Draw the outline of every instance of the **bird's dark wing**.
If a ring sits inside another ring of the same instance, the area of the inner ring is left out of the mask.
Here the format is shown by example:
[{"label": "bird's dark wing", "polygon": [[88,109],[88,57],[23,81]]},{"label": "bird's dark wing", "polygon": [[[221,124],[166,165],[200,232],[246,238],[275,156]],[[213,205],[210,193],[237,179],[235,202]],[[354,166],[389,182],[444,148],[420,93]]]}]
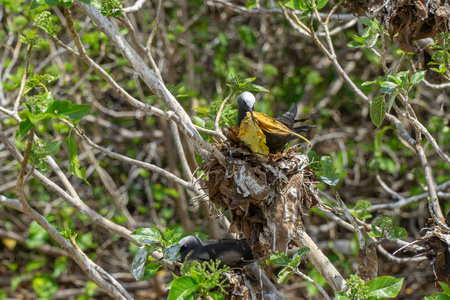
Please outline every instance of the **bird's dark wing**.
[{"label": "bird's dark wing", "polygon": [[294,126],[295,118],[297,114],[297,105],[295,104],[293,104],[291,108],[281,116],[275,119],[278,121],[282,123],[290,129]]},{"label": "bird's dark wing", "polygon": [[203,249],[206,254],[207,252],[209,257],[220,260],[222,265],[226,265],[232,268],[238,268],[250,263],[255,259],[250,246],[246,240],[227,239],[223,239],[214,241],[206,242]]}]

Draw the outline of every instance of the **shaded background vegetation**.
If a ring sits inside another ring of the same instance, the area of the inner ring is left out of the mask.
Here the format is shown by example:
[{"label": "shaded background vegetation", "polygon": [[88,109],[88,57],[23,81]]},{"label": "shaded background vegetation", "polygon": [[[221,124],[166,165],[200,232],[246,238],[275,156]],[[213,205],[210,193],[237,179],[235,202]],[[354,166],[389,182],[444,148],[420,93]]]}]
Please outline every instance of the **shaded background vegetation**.
[{"label": "shaded background vegetation", "polygon": [[[229,92],[227,85],[233,76],[256,77],[256,83],[271,91],[266,94],[257,94],[256,110],[278,117],[295,102],[302,116],[313,116],[309,123],[317,125],[309,135],[318,156],[331,155],[341,177],[337,190],[350,208],[359,200],[369,200],[373,206],[419,195],[421,200],[399,209],[372,211],[369,221],[378,216],[393,216],[395,225],[406,229],[409,241],[419,238],[428,216],[424,178],[418,158],[403,144],[390,123],[377,128],[370,119],[369,110],[345,83],[311,39],[300,35],[292,29],[281,14],[254,15],[236,12],[222,5],[220,1],[165,1],[151,52],[165,81],[191,116],[200,116],[210,130],[219,105]],[[154,164],[183,177],[169,125],[166,120],[137,111],[115,94],[105,81],[82,61],[71,55],[39,29],[40,39],[32,54],[29,72],[59,77],[50,86],[55,98],[81,104],[91,104],[91,112],[79,125],[94,142],[121,154]],[[69,177],[83,201],[103,216],[132,230],[153,225],[160,228],[173,227],[186,232],[204,232],[211,238],[221,238],[228,234],[216,225],[217,216],[210,214],[208,204],[195,199],[190,192],[155,173],[112,159],[88,146],[81,139],[78,144],[81,166],[86,166],[89,185],[74,176]],[[56,243],[27,217],[5,206],[0,206],[0,237],[0,287],[3,295],[34,300],[39,280],[58,290],[55,299],[86,293],[83,289],[88,278],[76,264],[63,256]],[[164,285],[173,276],[165,270],[147,282],[136,282],[130,273],[132,257],[136,247],[91,222],[32,178],[25,187],[30,204],[58,228],[76,229],[78,244],[91,259],[115,275],[137,299],[163,298]],[[14,101],[24,68],[26,51],[18,36],[38,29],[31,24],[35,15],[44,9],[29,10],[27,1],[1,1],[0,6],[0,74],[2,83],[0,104],[6,108]],[[120,53],[85,15],[72,8],[75,21],[88,55],[135,98],[156,106],[161,106]],[[304,221],[307,231],[346,278],[356,271],[358,246],[354,234],[338,226],[314,209]],[[421,84],[409,97],[418,117],[448,154],[450,147],[448,89],[433,89]],[[364,27],[360,21],[332,36],[339,62],[358,85],[384,74],[377,58],[370,50],[346,46],[354,34],[361,34]],[[427,262],[421,264],[391,261],[379,253],[380,274],[406,278],[399,299],[420,299],[436,290],[432,269]],[[425,147],[436,183],[448,185],[439,193],[444,213],[450,209],[449,197],[450,168],[429,145]],[[6,150],[0,147],[0,194],[13,198],[18,166]],[[140,38],[145,40],[153,28],[158,2],[148,0],[140,10],[128,15]],[[282,290],[289,299],[321,299],[315,287],[294,277]],[[388,39],[386,58],[389,68],[410,69],[422,54],[408,54],[404,61],[396,43]],[[61,123],[51,122],[43,131],[43,139],[62,140],[69,129]],[[17,121],[0,113],[0,128],[12,137],[17,130]],[[345,26],[355,18],[344,8],[339,8],[331,27]],[[200,161],[186,139],[182,137],[192,173]],[[68,173],[68,151],[64,147],[54,156],[63,171]],[[232,100],[223,120],[234,126],[236,104]],[[305,264],[300,268],[319,283],[325,283],[311,265]],[[50,9],[55,24],[64,24],[63,12],[59,6]],[[63,27],[57,38],[73,46],[70,33]],[[133,39],[124,25],[110,18],[128,40]],[[324,199],[333,193],[322,183],[318,182]],[[379,92],[375,86],[366,86],[362,89],[370,96]],[[374,141],[381,129],[382,148],[376,148]],[[383,246],[391,253],[399,247],[386,241]],[[427,75],[430,81],[439,83],[440,77],[430,71]],[[52,172],[47,174],[50,178],[58,181]],[[132,1],[125,1],[124,7],[132,5]]]}]

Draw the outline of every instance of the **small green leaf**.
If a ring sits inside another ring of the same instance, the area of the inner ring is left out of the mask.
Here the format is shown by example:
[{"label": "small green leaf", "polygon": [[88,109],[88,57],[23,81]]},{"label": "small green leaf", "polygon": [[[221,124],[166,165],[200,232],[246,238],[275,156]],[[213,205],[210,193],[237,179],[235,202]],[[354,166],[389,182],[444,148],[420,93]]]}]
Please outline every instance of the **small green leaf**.
[{"label": "small green leaf", "polygon": [[317,3],[316,9],[317,8],[319,10],[323,8],[327,4],[329,0],[318,0]]},{"label": "small green leaf", "polygon": [[48,275],[46,274],[38,274],[33,278],[32,283],[33,288],[36,292],[37,295],[39,299],[51,299],[52,296],[55,295],[58,289],[58,286],[55,280]]},{"label": "small green leaf", "polygon": [[331,186],[336,186],[339,181],[340,177],[340,175],[339,174],[335,174],[330,177],[322,176],[319,177],[325,182],[325,183]]},{"label": "small green leaf", "polygon": [[90,185],[86,178],[86,167],[80,168],[80,163],[77,154],[77,145],[75,140],[69,136],[64,140],[69,151],[70,163],[70,173],[74,175],[81,179],[84,179],[87,184]]},{"label": "small green leaf", "polygon": [[403,227],[399,227],[395,226],[392,231],[393,232],[389,232],[388,239],[404,238],[407,237],[407,233],[405,229]]},{"label": "small green leaf", "polygon": [[169,293],[168,300],[193,300],[198,298],[196,293],[195,290],[197,283],[192,277],[188,276],[182,276],[172,281],[171,286],[170,292]]},{"label": "small green leaf", "polygon": [[150,263],[145,267],[144,273],[141,279],[142,280],[146,280],[150,279],[155,275],[156,275],[158,271],[162,266],[160,263],[154,263],[156,264]]},{"label": "small green leaf", "polygon": [[323,156],[320,161],[321,171],[324,173],[325,177],[330,177],[334,174],[336,169],[335,169],[332,158],[329,156]]},{"label": "small green leaf", "polygon": [[203,128],[205,128],[206,124],[206,123],[202,118],[195,116],[194,119],[195,124]]},{"label": "small green leaf", "polygon": [[181,257],[179,252],[180,248],[179,244],[173,244],[163,250],[164,258],[166,260],[174,262],[180,259]]},{"label": "small green leaf", "polygon": [[271,264],[272,263],[278,265],[285,266],[289,265],[289,264],[291,261],[291,259],[282,252],[277,252],[279,253],[273,254],[270,257]]},{"label": "small green leaf", "polygon": [[49,237],[49,233],[37,223],[37,222],[33,220],[30,224],[29,229],[29,234],[26,240],[27,247],[30,248],[34,248],[42,245],[45,244]]},{"label": "small green leaf", "polygon": [[387,109],[387,113],[389,113],[392,107],[399,92],[397,91],[392,92],[389,96],[389,100]]},{"label": "small green leaf", "polygon": [[256,5],[256,1],[248,1],[245,5],[246,9],[249,10],[255,7]]},{"label": "small green leaf", "polygon": [[364,24],[367,26],[372,27],[373,29],[374,23],[375,22],[367,18],[360,18],[359,20]]},{"label": "small green leaf", "polygon": [[382,276],[373,279],[366,284],[370,290],[369,296],[383,298],[392,298],[396,297],[401,290],[404,278],[398,278],[387,276]]},{"label": "small green leaf", "polygon": [[32,129],[35,125],[30,122],[30,120],[25,120],[21,122],[20,122],[18,131],[17,132],[15,136],[15,138],[20,140],[21,139]]},{"label": "small green leaf", "polygon": [[[351,42],[347,43],[347,46],[353,48],[358,48],[366,46],[362,43],[357,41],[349,41]],[[361,85],[367,85],[368,83],[366,82]]]},{"label": "small green leaf", "polygon": [[417,72],[411,76],[410,81],[411,84],[414,85],[415,85],[421,82],[424,78],[426,71],[426,70],[422,71]]},{"label": "small green leaf", "polygon": [[12,291],[14,292],[17,288],[22,280],[22,277],[19,275],[15,276],[14,275],[11,279],[11,283],[10,286]]},{"label": "small green leaf", "polygon": [[386,82],[381,83],[381,92],[384,93],[391,93],[395,91],[399,85],[393,82],[388,81],[384,81]]},{"label": "small green leaf", "polygon": [[140,247],[139,247],[136,253],[132,263],[132,272],[134,277],[138,280],[142,279],[143,276],[145,271],[145,266],[148,259],[148,257],[152,252],[156,250],[157,246],[153,245],[145,245]]},{"label": "small green leaf", "polygon": [[289,267],[286,267],[282,269],[278,274],[277,282],[282,284],[286,284],[289,279],[294,273]]},{"label": "small green leaf", "polygon": [[259,85],[254,84],[250,84],[250,86],[244,90],[248,91],[263,92],[268,92],[270,91],[265,88]]},{"label": "small green leaf", "polygon": [[310,249],[309,247],[304,247],[300,249],[293,255],[292,260],[289,265],[293,268],[297,269],[299,265],[301,262],[301,258],[303,254],[311,250]]},{"label": "small green leaf", "polygon": [[162,237],[160,231],[155,227],[152,227],[148,228],[139,228],[130,235],[134,238],[140,243],[144,243],[151,244],[160,243],[162,239]]},{"label": "small green leaf", "polygon": [[30,272],[34,270],[36,270],[46,265],[47,263],[48,262],[44,259],[45,260],[34,260],[29,262],[26,266],[26,272]]},{"label": "small green leaf", "polygon": [[59,152],[60,146],[62,142],[63,141],[53,141],[55,142],[50,142],[46,143],[44,147],[45,155],[53,155],[58,152]]},{"label": "small green leaf", "polygon": [[341,291],[339,293],[338,291],[335,295],[337,300],[350,300],[350,299],[345,292]]},{"label": "small green leaf", "polygon": [[49,109],[49,112],[55,114],[57,117],[67,119],[73,121],[78,121],[88,114],[90,109],[90,105],[82,105],[74,104],[69,101],[54,101]]},{"label": "small green leaf", "polygon": [[386,110],[384,96],[380,96],[374,99],[373,98],[370,108],[370,116],[373,122],[377,127],[381,126],[382,123],[384,119],[386,112]]}]

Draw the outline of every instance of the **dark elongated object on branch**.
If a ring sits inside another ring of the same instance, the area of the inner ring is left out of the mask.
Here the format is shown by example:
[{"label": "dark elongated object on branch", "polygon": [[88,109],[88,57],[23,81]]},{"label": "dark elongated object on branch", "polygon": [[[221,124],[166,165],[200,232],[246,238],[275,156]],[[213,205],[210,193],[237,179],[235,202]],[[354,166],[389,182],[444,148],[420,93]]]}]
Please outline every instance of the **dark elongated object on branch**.
[{"label": "dark elongated object on branch", "polygon": [[[281,116],[274,119],[283,124],[295,133],[299,134],[308,132],[308,131],[315,126],[309,125],[305,125],[294,127],[296,123],[305,121],[305,119],[299,120],[295,120],[297,113],[297,106],[294,104],[288,111]],[[249,92],[244,92],[238,96],[237,101],[238,105],[237,126],[240,127],[241,123],[246,116],[247,111],[251,113],[253,119],[254,119],[253,114],[254,107],[256,100],[253,94]],[[265,132],[263,128],[262,130],[266,138],[266,144],[269,149],[269,152],[272,153],[282,152],[289,141],[296,138],[296,136],[291,134],[289,135],[282,135]]]},{"label": "dark elongated object on branch", "polygon": [[185,237],[179,241],[181,258],[181,261],[184,262],[189,253],[193,251],[187,260],[196,260],[201,263],[205,261],[215,260],[217,259],[221,261],[220,267],[225,265],[231,268],[240,268],[255,261],[251,248],[245,239],[240,240],[236,239],[227,239],[213,240],[203,243],[197,236],[191,235]]}]

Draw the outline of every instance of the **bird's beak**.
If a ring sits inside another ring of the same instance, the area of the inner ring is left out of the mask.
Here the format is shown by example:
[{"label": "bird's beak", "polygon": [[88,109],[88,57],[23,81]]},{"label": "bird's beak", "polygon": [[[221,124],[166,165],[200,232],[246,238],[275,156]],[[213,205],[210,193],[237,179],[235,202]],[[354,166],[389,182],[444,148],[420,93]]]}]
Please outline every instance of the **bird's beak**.
[{"label": "bird's beak", "polygon": [[246,108],[251,114],[252,118],[254,122],[255,125],[256,123],[255,119],[254,117],[252,108],[246,103],[245,104]]}]

